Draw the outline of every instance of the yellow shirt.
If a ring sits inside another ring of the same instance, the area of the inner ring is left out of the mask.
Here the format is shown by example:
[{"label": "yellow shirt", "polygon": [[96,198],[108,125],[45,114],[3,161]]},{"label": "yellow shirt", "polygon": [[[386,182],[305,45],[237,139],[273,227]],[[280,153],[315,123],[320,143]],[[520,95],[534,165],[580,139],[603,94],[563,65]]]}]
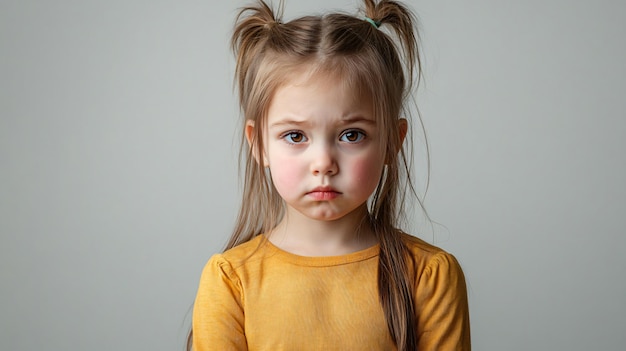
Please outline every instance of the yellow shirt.
[{"label": "yellow shirt", "polygon": [[[323,257],[302,257],[280,250],[260,235],[252,240],[211,258],[202,273],[193,313],[193,344],[196,351],[219,350],[395,350],[379,300],[377,286],[378,246],[343,256]],[[453,256],[412,236],[402,235],[415,258],[415,300],[420,351],[470,350],[469,314],[465,281],[461,268]]]}]

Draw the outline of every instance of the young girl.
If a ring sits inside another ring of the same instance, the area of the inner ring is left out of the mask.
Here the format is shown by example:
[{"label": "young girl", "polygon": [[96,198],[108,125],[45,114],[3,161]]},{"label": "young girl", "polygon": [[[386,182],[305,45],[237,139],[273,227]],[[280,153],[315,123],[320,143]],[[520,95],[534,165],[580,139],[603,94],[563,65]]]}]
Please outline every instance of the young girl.
[{"label": "young girl", "polygon": [[231,40],[237,57],[236,73],[241,107],[245,120],[244,130],[245,186],[237,225],[224,253],[213,256],[203,270],[193,311],[192,348],[197,350],[471,350],[467,296],[463,273],[453,256],[396,228],[406,190],[412,190],[403,145],[408,129],[405,102],[411,95],[413,79],[421,73],[413,16],[403,5],[391,0],[364,0],[364,16],[357,17],[341,14],[302,17],[285,23],[262,1],[241,11]]}]

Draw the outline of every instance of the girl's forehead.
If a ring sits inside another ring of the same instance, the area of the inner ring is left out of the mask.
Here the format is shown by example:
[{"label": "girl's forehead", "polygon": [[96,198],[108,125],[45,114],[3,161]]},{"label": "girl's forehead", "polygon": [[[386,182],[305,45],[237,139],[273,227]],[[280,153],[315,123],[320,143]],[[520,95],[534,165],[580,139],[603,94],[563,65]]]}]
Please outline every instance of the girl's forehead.
[{"label": "girl's forehead", "polygon": [[[278,88],[273,92],[268,109],[272,110],[279,104],[282,106],[290,106],[296,109],[301,109],[314,107],[318,109],[335,107],[345,110],[362,111],[374,118],[372,100],[368,94],[364,94],[362,90],[356,87],[343,77],[326,71],[316,71],[306,70],[292,75],[286,78]],[[325,106],[315,106],[317,105],[327,105]]]},{"label": "girl's forehead", "polygon": [[364,102],[371,103],[371,89],[368,88],[366,83],[355,74],[351,75],[347,70],[326,65],[312,64],[308,63],[297,67],[292,71],[285,75],[281,83],[277,88],[273,95],[279,90],[287,88],[290,86],[299,87],[310,85],[316,85],[320,87],[327,85],[340,86],[344,91],[348,92],[351,98],[361,100]]}]

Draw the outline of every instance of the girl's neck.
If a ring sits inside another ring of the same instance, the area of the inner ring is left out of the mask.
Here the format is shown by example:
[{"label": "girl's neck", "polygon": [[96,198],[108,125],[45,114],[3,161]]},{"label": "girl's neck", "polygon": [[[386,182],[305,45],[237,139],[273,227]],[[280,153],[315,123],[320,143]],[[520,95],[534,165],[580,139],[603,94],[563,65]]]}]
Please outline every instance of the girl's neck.
[{"label": "girl's neck", "polygon": [[346,216],[335,220],[318,220],[307,217],[295,210],[288,208],[283,219],[271,232],[268,236],[270,242],[284,251],[303,256],[334,256],[347,254],[365,249],[375,245],[377,241],[369,224],[367,208],[365,204]]}]

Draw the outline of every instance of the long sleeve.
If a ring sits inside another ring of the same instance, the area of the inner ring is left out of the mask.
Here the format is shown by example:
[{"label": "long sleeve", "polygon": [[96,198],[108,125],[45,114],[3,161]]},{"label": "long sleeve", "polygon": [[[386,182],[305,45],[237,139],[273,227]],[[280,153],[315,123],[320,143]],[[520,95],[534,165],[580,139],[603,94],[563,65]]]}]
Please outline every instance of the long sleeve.
[{"label": "long sleeve", "polygon": [[248,350],[244,331],[244,324],[243,299],[241,283],[229,263],[222,259],[220,255],[215,255],[209,261],[202,272],[193,312],[193,350],[197,351],[218,350]]},{"label": "long sleeve", "polygon": [[465,278],[460,266],[452,254],[441,252],[431,258],[426,268],[418,279],[417,283],[416,296],[419,342],[418,350],[423,351],[471,351],[469,311]]}]

